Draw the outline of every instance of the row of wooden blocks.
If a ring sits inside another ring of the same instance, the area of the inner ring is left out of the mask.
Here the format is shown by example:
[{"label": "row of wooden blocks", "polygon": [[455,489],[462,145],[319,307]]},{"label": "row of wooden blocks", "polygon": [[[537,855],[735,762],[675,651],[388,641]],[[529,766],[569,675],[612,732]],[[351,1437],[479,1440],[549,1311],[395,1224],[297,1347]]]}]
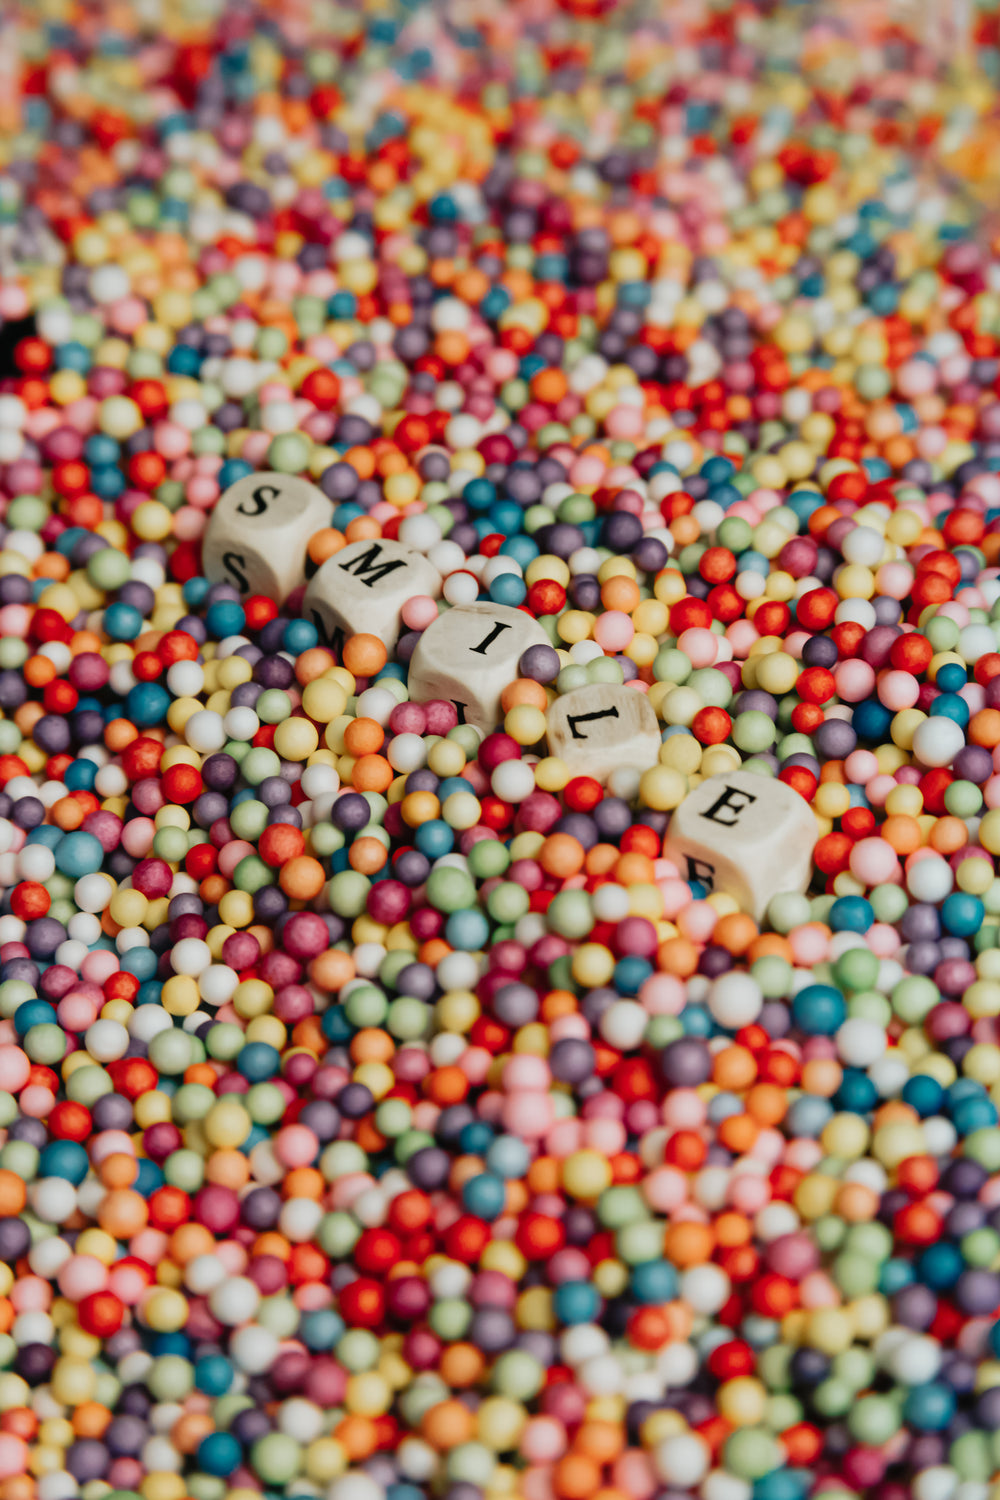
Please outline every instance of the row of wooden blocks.
[{"label": "row of wooden blocks", "polygon": [[[758,919],[775,893],[807,888],[817,830],[809,804],[781,782],[740,770],[700,782],[671,816],[665,851],[687,878],[732,895]],[[222,495],[206,528],[202,566],[210,582],[228,581],[244,594],[259,593],[280,602],[305,580],[309,538],[330,523],[331,504],[318,488],[297,477],[265,472],[241,479]],[[460,720],[487,735],[502,721],[501,693],[519,674],[519,661],[530,646],[550,643],[541,624],[522,610],[486,601],[447,608],[421,635],[410,662],[408,684],[412,701],[448,700],[455,705]],[[364,633],[378,635],[391,653],[402,631],[401,613],[406,601],[420,595],[440,597],[442,577],[424,555],[390,538],[350,542],[317,569],[307,584],[302,611],[316,626],[322,643],[339,652],[350,635]],[[656,715],[646,696],[630,687],[597,683],[558,697],[548,710],[546,732],[548,752],[562,759],[573,775],[589,775],[605,783],[616,769],[646,770],[657,763],[662,739]]]},{"label": "row of wooden blocks", "polygon": [[[210,518],[203,549],[204,572],[211,582],[228,581],[243,594],[258,593],[282,602],[306,577],[306,549],[311,536],[330,521],[330,502],[319,489],[300,478],[274,473],[246,476],[224,492]],[[519,674],[519,661],[530,646],[550,644],[544,628],[522,609],[482,602],[448,608],[422,634],[409,667],[409,690],[413,701],[443,699],[454,703],[460,720],[487,734],[502,720],[501,693]],[[417,595],[439,598],[443,579],[426,557],[396,540],[381,539],[350,542],[319,567],[308,582],[302,608],[319,633],[321,643],[340,653],[348,637],[361,632],[379,636],[391,653],[399,640],[403,605]],[[599,685],[560,697],[549,714],[550,751],[603,780],[619,765],[643,770],[656,763],[661,740],[656,717],[645,696],[628,689]]]}]

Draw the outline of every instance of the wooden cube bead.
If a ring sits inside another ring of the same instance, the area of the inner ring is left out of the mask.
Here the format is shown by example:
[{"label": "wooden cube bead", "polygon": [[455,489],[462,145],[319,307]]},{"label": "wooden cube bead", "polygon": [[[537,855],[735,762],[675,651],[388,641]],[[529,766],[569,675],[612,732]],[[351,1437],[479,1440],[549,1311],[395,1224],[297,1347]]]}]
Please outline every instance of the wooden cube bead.
[{"label": "wooden cube bead", "polygon": [[548,710],[546,737],[550,753],[563,761],[574,776],[585,775],[604,782],[616,768],[625,767],[643,771],[656,764],[662,740],[656,714],[646,694],[629,687],[610,684],[597,684],[577,689],[559,697]]},{"label": "wooden cube bead", "polygon": [[688,794],[672,814],[665,841],[664,855],[677,865],[683,879],[699,882],[710,890],[727,892],[759,923],[775,894],[806,891],[812,872],[812,853],[819,833],[809,804],[794,790],[778,780],[739,770],[706,778]]},{"label": "wooden cube bead", "polygon": [[327,559],[309,583],[304,600],[304,614],[319,630],[321,644],[341,652],[348,637],[360,633],[375,634],[392,651],[402,630],[401,611],[407,600],[419,595],[439,596],[443,578],[423,554],[394,540],[378,538],[352,542]]},{"label": "wooden cube bead", "polygon": [[513,607],[484,602],[455,606],[438,617],[421,635],[410,663],[408,683],[412,701],[450,700],[458,710],[460,722],[469,723],[486,734],[497,728],[503,716],[500,701],[503,690],[517,678],[520,658],[530,646],[552,644],[543,627],[529,615]]},{"label": "wooden cube bead", "polygon": [[221,495],[207,523],[203,547],[203,572],[211,583],[228,582],[245,595],[259,594],[281,603],[304,579],[308,542],[315,533],[330,524],[333,506],[321,490],[298,476],[265,471],[240,478]]}]

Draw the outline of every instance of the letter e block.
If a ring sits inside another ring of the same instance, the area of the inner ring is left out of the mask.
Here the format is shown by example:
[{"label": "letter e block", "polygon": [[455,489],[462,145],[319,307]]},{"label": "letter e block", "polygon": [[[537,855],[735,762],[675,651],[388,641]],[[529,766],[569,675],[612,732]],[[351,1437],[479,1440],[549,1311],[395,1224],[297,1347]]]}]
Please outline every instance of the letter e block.
[{"label": "letter e block", "polygon": [[664,855],[678,866],[683,878],[731,895],[759,922],[773,895],[806,891],[812,872],[812,854],[818,835],[815,817],[803,797],[782,782],[740,770],[707,778],[693,789],[672,814],[665,841]]}]

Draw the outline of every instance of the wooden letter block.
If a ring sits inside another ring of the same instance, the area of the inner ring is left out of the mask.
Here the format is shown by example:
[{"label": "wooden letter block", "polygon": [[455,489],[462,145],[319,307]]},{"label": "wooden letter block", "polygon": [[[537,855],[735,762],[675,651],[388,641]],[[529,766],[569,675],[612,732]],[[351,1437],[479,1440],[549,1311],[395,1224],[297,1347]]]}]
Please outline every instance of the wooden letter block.
[{"label": "wooden letter block", "polygon": [[500,700],[503,689],[517,678],[520,658],[530,646],[551,643],[543,627],[524,612],[509,606],[482,602],[450,608],[422,633],[411,660],[408,683],[412,701],[445,700],[455,703],[460,721],[472,725],[486,734],[496,729],[502,717]]},{"label": "wooden letter block", "polygon": [[604,782],[616,768],[626,767],[643,771],[656,764],[661,744],[661,736],[655,712],[646,695],[630,687],[596,683],[560,696],[547,711],[547,740],[550,753],[564,761],[574,776],[587,775]]},{"label": "wooden letter block", "polygon": [[375,634],[392,652],[401,631],[401,610],[408,599],[420,595],[439,596],[442,583],[441,575],[421,553],[394,540],[380,539],[352,542],[326,560],[309,583],[304,600],[304,614],[319,630],[321,643],[340,653],[348,637],[361,633]]},{"label": "wooden letter block", "polygon": [[304,580],[307,544],[314,533],[330,524],[332,504],[320,489],[299,477],[275,472],[262,472],[242,477],[221,495],[206,527],[203,549],[203,573],[212,583],[225,582],[235,586],[243,595],[260,594],[280,603]]},{"label": "wooden letter block", "polygon": [[795,790],[776,780],[737,770],[708,778],[698,785],[673,812],[666,836],[664,855],[678,866],[683,879],[697,881],[710,889],[730,894],[759,922],[773,895],[806,890],[812,873],[811,855],[819,833],[810,806]]}]

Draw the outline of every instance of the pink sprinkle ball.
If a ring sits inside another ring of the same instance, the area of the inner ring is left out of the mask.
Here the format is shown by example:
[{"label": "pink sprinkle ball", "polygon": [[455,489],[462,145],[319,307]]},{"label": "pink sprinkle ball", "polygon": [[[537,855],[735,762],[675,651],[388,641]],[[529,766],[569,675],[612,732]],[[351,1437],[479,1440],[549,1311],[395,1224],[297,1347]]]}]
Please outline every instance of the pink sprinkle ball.
[{"label": "pink sprinkle ball", "polygon": [[4,1044],[0,1049],[0,1087],[10,1092],[16,1092],[24,1088],[30,1075],[30,1060],[20,1047]]},{"label": "pink sprinkle ball", "polygon": [[837,694],[842,701],[850,703],[860,702],[870,697],[875,685],[875,671],[868,663],[857,660],[842,662],[834,671],[834,679]]},{"label": "pink sprinkle ball", "polygon": [[437,618],[438,608],[435,600],[425,595],[418,595],[406,600],[401,611],[401,618],[408,629],[421,631],[425,629]]},{"label": "pink sprinkle ball", "polygon": [[458,725],[458,714],[454,704],[441,700],[433,700],[423,705],[426,718],[426,733],[445,736]]},{"label": "pink sprinkle ball", "polygon": [[308,1165],[314,1160],[318,1150],[319,1143],[313,1131],[302,1125],[285,1127],[277,1136],[275,1142],[275,1153],[284,1166],[291,1168]]},{"label": "pink sprinkle ball", "polygon": [[390,714],[389,726],[394,734],[412,734],[421,735],[426,731],[427,723],[427,717],[422,705],[414,703],[397,704]]},{"label": "pink sprinkle ball", "polygon": [[606,652],[623,651],[631,642],[635,633],[635,628],[629,616],[618,610],[609,610],[598,619],[594,627],[594,637]]},{"label": "pink sprinkle ball", "polygon": [[708,630],[698,629],[690,629],[683,632],[678,639],[678,647],[688,658],[695,668],[709,667],[716,661],[720,643],[720,638]]},{"label": "pink sprinkle ball", "polygon": [[8,1479],[26,1472],[29,1454],[28,1445],[23,1439],[12,1433],[0,1433],[0,1479]]}]

